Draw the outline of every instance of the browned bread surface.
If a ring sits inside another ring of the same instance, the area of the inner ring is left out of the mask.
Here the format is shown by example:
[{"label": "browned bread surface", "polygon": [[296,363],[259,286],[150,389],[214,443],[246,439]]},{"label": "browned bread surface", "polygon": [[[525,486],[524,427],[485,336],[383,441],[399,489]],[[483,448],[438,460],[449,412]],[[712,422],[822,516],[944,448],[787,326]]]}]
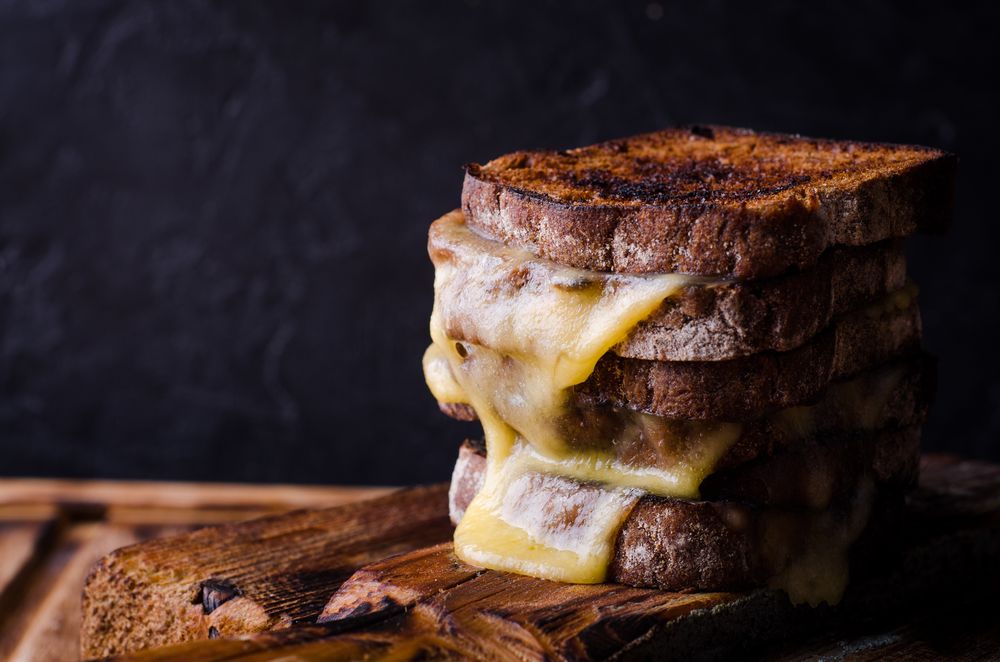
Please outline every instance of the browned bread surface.
[{"label": "browned bread surface", "polygon": [[786,352],[767,352],[720,362],[656,361],[625,358],[609,353],[599,360],[591,377],[576,390],[584,402],[615,405],[671,418],[698,420],[748,420],[777,409],[809,402],[819,397],[831,381],[856,373],[889,360],[919,351],[921,336],[920,314],[915,300],[904,309],[888,311],[878,316],[863,312],[843,318],[839,323],[796,349]]},{"label": "browned bread surface", "polygon": [[[735,500],[691,501],[646,495],[640,500],[627,517],[619,533],[608,580],[632,586],[647,586],[668,590],[734,590],[760,584],[767,577],[759,553],[760,527],[769,510]],[[918,459],[919,428],[911,427],[875,434],[869,440],[869,447],[884,447],[881,468],[875,470],[875,479],[889,488],[883,492],[888,500],[909,486]],[[467,443],[461,447],[449,497],[453,520],[459,520],[481,485],[486,464],[482,449]],[[788,463],[780,460],[766,478],[787,481],[790,477],[774,473],[789,470]],[[845,482],[837,499],[845,502],[851,499],[854,486]],[[784,510],[793,517],[809,518],[809,510]],[[744,488],[752,490],[751,481],[760,479],[762,472],[758,469],[755,475],[746,477]]]},{"label": "browned bread surface", "polygon": [[[590,378],[576,389],[578,399],[582,405],[611,405],[676,419],[733,421],[754,419],[774,410],[816,400],[833,380],[854,374],[895,358],[915,354],[920,349],[921,331],[919,310],[915,298],[904,308],[878,311],[864,310],[844,317],[835,325],[800,347],[787,352],[766,352],[727,361],[654,361],[625,358],[609,352],[600,360]],[[439,402],[442,412],[461,420],[475,420],[475,413],[467,406]]]},{"label": "browned bread surface", "polygon": [[[814,437],[820,438],[878,430],[919,425],[924,422],[932,400],[936,379],[936,365],[929,356],[922,355],[874,368],[846,380],[833,383],[826,393],[808,412],[791,410],[775,416],[766,416],[743,423],[738,438],[716,464],[716,471],[723,471],[807,442]],[[600,408],[591,413],[582,423],[588,429],[602,432],[598,437],[620,439],[615,448],[618,459],[627,464],[655,466],[676,461],[669,452],[662,454],[661,442],[655,433],[635,439],[616,434],[614,427],[619,411]],[[475,411],[463,405],[439,404],[445,413],[461,420],[475,420]],[[678,429],[684,430],[687,422],[664,419],[662,438],[672,438]],[[873,412],[868,409],[873,398],[884,399]],[[647,431],[655,429],[651,421],[646,421]]]},{"label": "browned bread surface", "polygon": [[612,350],[620,356],[661,361],[719,361],[769,351],[787,351],[802,345],[830,324],[834,317],[848,312],[904,287],[906,283],[906,263],[901,240],[890,240],[870,246],[846,248],[840,247],[829,250],[814,267],[772,278],[754,281],[735,281],[718,287],[687,287],[678,295],[665,300],[659,309],[635,327],[627,339]]},{"label": "browned bread surface", "polygon": [[[906,283],[906,265],[902,240],[887,240],[867,247],[837,247],[827,251],[814,267],[756,281],[729,281],[710,286],[688,286],[669,298],[612,351],[622,356],[654,360],[724,360],[765,351],[786,351],[802,344],[828,325],[831,319],[904,287]],[[432,255],[460,251],[453,233],[441,230],[436,221],[429,230],[428,247]],[[445,323],[461,337],[462,324],[450,325],[446,317]],[[441,219],[445,228],[451,227],[453,212]]]},{"label": "browned bread surface", "polygon": [[918,476],[920,429],[918,425],[904,428],[881,429],[875,433],[838,434],[804,442],[790,449],[714,473],[703,481],[700,488],[702,498],[711,501],[736,501],[757,504],[822,509],[854,489],[858,475],[868,473],[881,485],[900,491],[907,491],[916,485]]},{"label": "browned bread surface", "polygon": [[467,169],[461,204],[469,225],[505,243],[520,245],[559,263],[598,271],[727,274],[742,278],[759,278],[812,264],[831,245],[863,245],[916,232],[942,230],[950,219],[956,161],[953,155],[923,147],[826,140],[714,126],[669,129],[572,150],[515,152]]},{"label": "browned bread surface", "polygon": [[[832,384],[828,393],[854,386],[861,394],[860,398],[872,397],[877,390],[879,381],[894,365],[901,369],[901,375],[878,412],[863,424],[857,419],[865,417],[852,406],[845,404],[844,398],[822,398],[811,410],[809,428],[814,435],[822,437],[842,431],[877,430],[918,425],[925,421],[932,402],[936,384],[936,363],[927,354],[891,364],[874,368],[852,378]],[[796,445],[804,439],[789,432],[781,423],[782,416],[757,419],[744,423],[740,437],[719,461],[717,469],[727,469]],[[847,401],[859,396],[851,393]]]},{"label": "browned bread surface", "polygon": [[[680,591],[697,590],[731,590],[763,585],[770,573],[761,557],[758,540],[759,530],[768,513],[735,502],[727,501],[705,501],[689,502],[651,497],[646,497],[639,501],[625,522],[616,541],[616,550],[609,572],[612,581],[627,585]],[[890,491],[880,497],[892,505],[902,496]],[[809,514],[799,512],[803,529],[809,526]],[[876,516],[883,504],[876,503]]]}]

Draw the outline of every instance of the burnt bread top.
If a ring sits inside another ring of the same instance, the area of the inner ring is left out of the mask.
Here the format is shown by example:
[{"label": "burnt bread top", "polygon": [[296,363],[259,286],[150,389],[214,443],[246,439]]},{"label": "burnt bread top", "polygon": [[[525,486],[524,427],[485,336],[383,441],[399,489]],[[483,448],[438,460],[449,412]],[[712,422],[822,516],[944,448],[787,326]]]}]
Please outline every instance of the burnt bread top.
[{"label": "burnt bread top", "polygon": [[952,154],[926,147],[818,139],[717,126],[674,128],[571,150],[514,152],[483,164],[467,165],[462,202],[468,224],[484,234],[568,266],[617,273],[677,272],[704,275],[723,275],[745,279],[758,278],[812,265],[830,245],[864,245],[921,231],[942,231],[950,221],[956,160]]}]

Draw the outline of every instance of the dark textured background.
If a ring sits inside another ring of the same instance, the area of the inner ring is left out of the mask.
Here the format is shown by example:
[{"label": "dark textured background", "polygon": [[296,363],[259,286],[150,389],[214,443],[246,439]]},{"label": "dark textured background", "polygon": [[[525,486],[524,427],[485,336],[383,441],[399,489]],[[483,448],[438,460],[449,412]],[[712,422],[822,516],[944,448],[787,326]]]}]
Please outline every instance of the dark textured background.
[{"label": "dark textured background", "polygon": [[997,458],[1000,429],[1000,289],[997,284],[998,12],[993,5],[878,3],[822,5],[796,2],[679,5],[638,2],[591,5],[465,2],[0,2],[0,474],[398,483],[444,479],[465,428],[438,415],[418,367],[426,343],[433,277],[424,246],[427,223],[458,204],[463,164],[525,147],[567,147],[682,122],[717,122],[825,136],[921,143],[957,151],[961,160],[958,210],[950,237],[912,240],[912,271],[922,287],[927,345],[942,358],[942,389],[924,441],[928,447]]}]

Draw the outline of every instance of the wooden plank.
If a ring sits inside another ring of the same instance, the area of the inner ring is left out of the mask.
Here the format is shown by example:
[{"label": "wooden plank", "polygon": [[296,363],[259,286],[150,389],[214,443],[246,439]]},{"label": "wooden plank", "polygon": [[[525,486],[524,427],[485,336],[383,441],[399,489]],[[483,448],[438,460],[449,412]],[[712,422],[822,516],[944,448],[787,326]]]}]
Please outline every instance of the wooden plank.
[{"label": "wooden plank", "polygon": [[[456,560],[448,544],[435,548],[430,555],[423,552],[397,557],[358,574],[370,590],[360,599],[352,577],[326,608],[327,623],[338,623],[328,617],[333,613],[344,621],[364,619],[378,610],[404,619],[406,636],[393,639],[389,655],[409,654],[417,639],[420,652],[431,657],[451,653],[474,659],[604,659],[645,636],[657,625],[674,621],[697,610],[706,610],[739,601],[744,596],[722,593],[685,594],[607,584],[595,585],[564,584],[500,572],[481,572]],[[395,602],[401,595],[410,598],[397,608]],[[441,577],[447,577],[446,587],[441,587]]]},{"label": "wooden plank", "polygon": [[54,504],[96,507],[100,509],[110,506],[196,510],[206,508],[265,510],[283,511],[298,508],[314,508],[329,507],[386,494],[395,488],[379,487],[220,484],[141,481],[91,481],[44,479],[2,479],[0,483],[0,506],[11,504]]},{"label": "wooden plank", "polygon": [[52,526],[51,521],[14,521],[0,522],[0,604],[3,604],[5,591],[29,563],[41,545],[45,536]]},{"label": "wooden plank", "polygon": [[204,485],[177,483],[128,483],[49,480],[0,479],[0,658],[34,660],[79,660],[80,596],[87,571],[94,562],[114,548],[148,538],[181,533],[201,525],[244,520],[286,510],[291,506],[335,504],[385,493],[386,489],[279,486]]},{"label": "wooden plank", "polygon": [[829,633],[824,637],[768,656],[776,662],[799,662],[807,660],[851,660],[857,662],[884,660],[904,662],[915,660],[944,660],[969,662],[1000,659],[1000,621],[991,610],[982,610],[978,612],[949,610],[950,613],[939,614],[931,621],[918,622],[884,630],[847,634]]},{"label": "wooden plank", "polygon": [[269,506],[256,507],[248,506],[236,508],[225,506],[205,506],[195,509],[184,508],[131,506],[112,506],[107,507],[100,518],[105,521],[130,526],[156,526],[177,525],[191,528],[245,521],[282,513],[290,510]]},{"label": "wooden plank", "polygon": [[[309,627],[263,633],[244,640],[196,642],[146,651],[120,660],[163,661],[197,660],[203,662],[272,660],[277,658],[302,660],[403,659],[598,660],[613,655],[618,659],[690,659],[693,655],[717,660],[756,650],[761,643],[809,632],[873,614],[856,612],[865,596],[856,597],[837,613],[826,610],[793,609],[765,590],[745,597],[722,594],[678,594],[608,585],[574,586],[486,571],[436,595],[425,594],[405,610],[381,603],[378,593],[370,596],[379,607],[373,617],[360,608],[344,615],[343,620],[328,623],[328,629]],[[823,646],[799,651],[793,659],[807,659],[818,650],[817,659],[845,659],[828,653],[866,654],[860,659],[941,659],[942,652],[909,629],[891,639],[861,639],[840,647]],[[901,583],[893,604],[899,608],[927,597],[919,588]],[[983,652],[995,641],[995,633],[967,635],[956,652],[967,646]],[[953,601],[943,601],[949,608],[968,613]],[[930,609],[940,609],[942,603],[930,600]],[[414,586],[403,586],[402,591],[413,595]],[[992,659],[970,655],[964,659]],[[825,638],[836,637],[836,629]],[[417,578],[419,573],[403,572]]]},{"label": "wooden plank", "polygon": [[[135,542],[139,539],[134,531],[126,527],[115,527],[97,521],[75,525],[61,524],[51,549],[42,551],[35,557],[36,567],[29,580],[20,585],[16,609],[9,614],[0,633],[0,659],[13,661],[50,660],[79,660],[80,594],[87,572],[96,561],[117,547]],[[149,534],[167,534],[169,530],[149,531]]]},{"label": "wooden plank", "polygon": [[120,549],[100,561],[87,581],[83,599],[82,649],[86,657],[96,657],[211,636],[231,636],[314,621],[331,594],[356,568],[384,557],[450,539],[452,528],[447,517],[447,485],[408,489],[392,495],[330,509],[296,512],[240,524],[204,529],[191,534]]},{"label": "wooden plank", "polygon": [[4,652],[11,647],[9,633],[24,615],[24,595],[30,589],[32,581],[42,566],[42,559],[53,549],[60,527],[58,510],[50,505],[37,506],[0,506],[0,659],[4,659]]},{"label": "wooden plank", "polygon": [[205,641],[147,651],[127,660],[253,660],[287,656],[299,659],[352,659],[366,655],[398,657],[497,657],[501,659],[602,659],[611,654],[662,659],[695,651],[723,655],[735,644],[742,651],[753,644],[877,615],[907,618],[917,606],[958,606],[954,593],[965,597],[971,584],[981,596],[1000,586],[1000,466],[932,458],[925,463],[924,491],[914,500],[906,550],[896,567],[855,583],[840,610],[793,609],[781,595],[763,590],[742,597],[728,594],[676,594],[610,585],[574,586],[494,572],[480,572],[455,560],[447,544],[380,562],[361,570],[345,583],[323,610],[325,625],[262,633],[240,641]]},{"label": "wooden plank", "polygon": [[[102,556],[120,546],[202,525],[244,520],[287,510],[292,507],[333,505],[386,493],[385,488],[346,488],[277,486],[215,485],[176,483],[3,479],[0,488],[0,659],[79,659],[80,595],[87,570]],[[16,579],[10,593],[5,596],[3,588]],[[62,520],[58,533],[53,533],[55,519]],[[95,530],[94,519],[107,523]],[[53,539],[41,545],[46,536]]]}]

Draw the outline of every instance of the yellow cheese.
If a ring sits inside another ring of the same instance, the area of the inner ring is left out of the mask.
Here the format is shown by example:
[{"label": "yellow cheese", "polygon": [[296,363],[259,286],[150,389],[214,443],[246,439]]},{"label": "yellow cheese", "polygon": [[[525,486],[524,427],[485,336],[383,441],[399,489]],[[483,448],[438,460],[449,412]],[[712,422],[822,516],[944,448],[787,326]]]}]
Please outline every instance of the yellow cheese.
[{"label": "yellow cheese", "polygon": [[[430,328],[433,342],[422,359],[427,384],[438,401],[471,405],[483,425],[487,446],[487,468],[484,483],[462,517],[455,534],[455,551],[463,560],[476,565],[568,582],[589,583],[605,581],[617,533],[638,498],[644,493],[683,498],[698,498],[698,486],[742,433],[740,424],[674,421],[638,412],[605,409],[598,413],[576,406],[570,389],[588,379],[598,360],[665,300],[686,286],[714,286],[724,281],[673,274],[643,275],[602,274],[563,267],[473,233],[457,211],[435,222],[431,230],[431,254],[436,268],[435,299]],[[860,498],[847,522],[831,513],[768,514],[762,526],[761,553],[773,573],[770,585],[786,590],[795,602],[837,602],[847,579],[847,549],[864,527],[870,502]],[[833,388],[819,405],[788,408],[769,418],[786,440],[808,438],[816,432],[816,413],[823,406],[825,420],[842,409],[846,429],[872,428],[902,373],[892,368],[875,377]],[[816,508],[829,502],[830,487],[816,478]],[[900,292],[885,305],[908,306],[912,292]]]},{"label": "yellow cheese", "polygon": [[595,583],[604,581],[618,529],[642,492],[636,489],[578,482],[555,472],[538,470],[526,445],[518,444],[506,460],[488,470],[484,485],[466,511],[455,533],[455,549],[463,559],[477,565],[573,583]]},{"label": "yellow cheese", "polygon": [[448,361],[448,356],[438,345],[432,344],[427,348],[422,361],[424,376],[429,389],[437,401],[442,403],[469,404],[468,399],[463,388],[455,379]]},{"label": "yellow cheese", "polygon": [[807,603],[814,607],[824,602],[834,606],[841,600],[849,578],[849,550],[867,525],[873,504],[875,488],[871,478],[862,477],[856,493],[845,512],[818,511],[806,512],[772,510],[761,514],[761,536],[758,548],[764,565],[770,573],[769,586],[786,592],[794,604]]},{"label": "yellow cheese", "polygon": [[919,290],[916,284],[911,281],[906,283],[903,287],[890,293],[877,301],[867,305],[864,309],[865,315],[873,319],[899,311],[905,310],[912,306],[918,295]]},{"label": "yellow cheese", "polygon": [[886,423],[881,419],[891,397],[903,378],[905,371],[900,365],[888,365],[855,378],[831,384],[818,402],[814,404],[789,407],[770,414],[767,420],[789,440],[805,440],[822,431],[815,428],[819,410],[823,411],[822,417],[827,421],[827,428],[848,432],[852,431],[861,432],[874,430]]},{"label": "yellow cheese", "polygon": [[[425,378],[438,400],[471,404],[483,425],[488,450],[486,483],[464,515],[456,533],[456,553],[471,563],[565,581],[596,582],[603,581],[615,535],[637,494],[636,488],[673,496],[697,497],[697,486],[739,434],[738,425],[711,423],[689,437],[703,440],[676,439],[677,448],[668,449],[675,461],[657,467],[631,466],[615,458],[614,447],[626,439],[601,437],[601,431],[588,428],[586,416],[572,405],[569,388],[586,380],[600,357],[627,336],[633,327],[684,286],[715,283],[709,279],[672,274],[640,275],[599,274],[557,265],[519,249],[480,237],[467,228],[458,212],[437,221],[432,228],[432,258],[436,266],[434,311],[431,320],[432,347],[424,357]],[[525,516],[527,497],[518,488],[532,482],[545,488],[536,495],[546,506]],[[580,509],[573,492],[598,490],[591,507],[567,520],[565,513]],[[633,414],[615,429],[619,435],[642,434],[642,414]],[[572,478],[574,489],[554,489]]]}]

